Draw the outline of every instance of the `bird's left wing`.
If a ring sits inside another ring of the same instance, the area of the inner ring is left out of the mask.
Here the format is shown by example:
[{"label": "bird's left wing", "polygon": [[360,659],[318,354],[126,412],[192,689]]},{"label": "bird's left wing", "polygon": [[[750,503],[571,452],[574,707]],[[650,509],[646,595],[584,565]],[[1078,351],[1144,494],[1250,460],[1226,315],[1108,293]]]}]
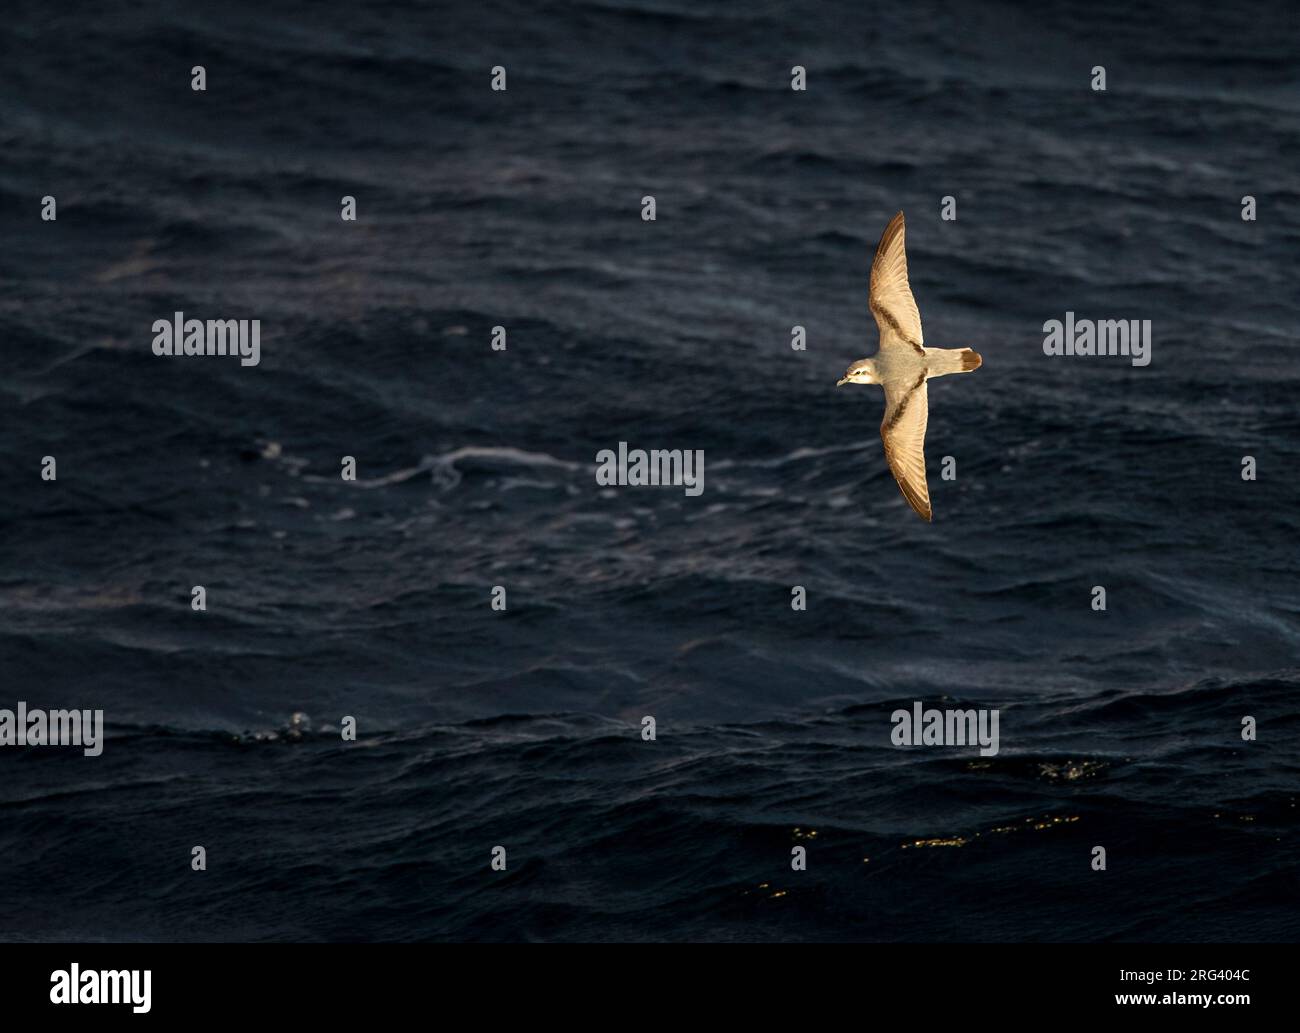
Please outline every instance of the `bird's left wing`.
[{"label": "bird's left wing", "polygon": [[886,390],[886,409],[881,428],[881,432],[886,458],[904,497],[922,519],[930,522],[932,518],[923,448],[928,422],[928,398],[926,375],[923,371],[911,385],[893,392]]}]

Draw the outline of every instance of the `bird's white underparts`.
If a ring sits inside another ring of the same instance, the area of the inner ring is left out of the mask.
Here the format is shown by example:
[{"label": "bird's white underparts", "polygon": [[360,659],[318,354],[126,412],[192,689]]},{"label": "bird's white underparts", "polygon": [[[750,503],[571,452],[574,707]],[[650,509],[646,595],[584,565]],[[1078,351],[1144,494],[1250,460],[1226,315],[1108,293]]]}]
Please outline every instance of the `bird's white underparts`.
[{"label": "bird's white underparts", "polygon": [[969,348],[944,349],[924,347],[919,311],[909,285],[905,247],[905,220],[900,210],[887,225],[878,246],[870,273],[869,306],[878,326],[880,343],[876,355],[852,363],[838,383],[874,384],[884,387],[886,405],[881,430],[886,459],[904,497],[921,518],[929,522],[932,517],[923,449],[928,420],[927,380],[948,374],[971,372],[983,364],[980,354]]}]

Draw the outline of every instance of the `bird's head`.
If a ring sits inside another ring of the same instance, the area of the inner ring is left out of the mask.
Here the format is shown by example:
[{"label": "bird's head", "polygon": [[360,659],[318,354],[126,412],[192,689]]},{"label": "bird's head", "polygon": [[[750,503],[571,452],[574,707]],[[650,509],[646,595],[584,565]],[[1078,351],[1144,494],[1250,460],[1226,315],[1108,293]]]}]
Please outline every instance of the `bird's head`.
[{"label": "bird's head", "polygon": [[837,382],[837,387],[846,383],[869,384],[880,384],[875,367],[874,361],[870,359],[862,359],[849,366],[844,377]]}]

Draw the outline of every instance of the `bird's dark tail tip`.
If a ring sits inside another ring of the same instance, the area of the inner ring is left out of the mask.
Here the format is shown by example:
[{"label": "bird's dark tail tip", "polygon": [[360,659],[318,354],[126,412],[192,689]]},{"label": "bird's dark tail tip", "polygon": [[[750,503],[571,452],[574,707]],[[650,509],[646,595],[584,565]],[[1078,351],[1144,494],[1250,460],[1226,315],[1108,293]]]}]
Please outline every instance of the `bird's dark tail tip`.
[{"label": "bird's dark tail tip", "polygon": [[962,348],[961,355],[962,364],[961,368],[962,372],[967,372],[979,368],[982,364],[982,358],[980,354],[969,348]]}]

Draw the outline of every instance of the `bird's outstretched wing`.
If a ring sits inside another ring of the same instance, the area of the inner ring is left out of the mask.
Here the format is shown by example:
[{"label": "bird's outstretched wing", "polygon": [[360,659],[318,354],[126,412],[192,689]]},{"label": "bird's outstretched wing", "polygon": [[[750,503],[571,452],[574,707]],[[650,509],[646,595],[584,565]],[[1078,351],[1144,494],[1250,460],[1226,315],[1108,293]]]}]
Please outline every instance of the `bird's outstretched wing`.
[{"label": "bird's outstretched wing", "polygon": [[886,408],[881,430],[886,458],[904,497],[923,520],[931,521],[932,517],[923,448],[928,421],[928,399],[926,375],[923,371],[914,383],[892,390],[886,387]]},{"label": "bird's outstretched wing", "polygon": [[881,350],[897,347],[910,347],[924,355],[922,328],[918,309],[911,291],[907,271],[904,216],[900,210],[892,219],[882,235],[873,263],[870,276],[869,305],[879,329]]}]

